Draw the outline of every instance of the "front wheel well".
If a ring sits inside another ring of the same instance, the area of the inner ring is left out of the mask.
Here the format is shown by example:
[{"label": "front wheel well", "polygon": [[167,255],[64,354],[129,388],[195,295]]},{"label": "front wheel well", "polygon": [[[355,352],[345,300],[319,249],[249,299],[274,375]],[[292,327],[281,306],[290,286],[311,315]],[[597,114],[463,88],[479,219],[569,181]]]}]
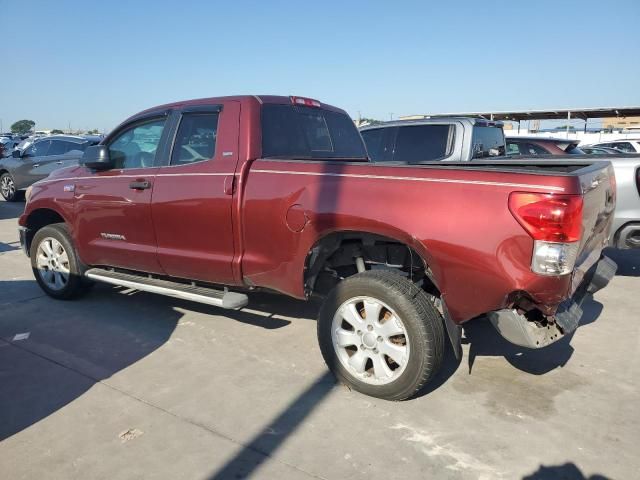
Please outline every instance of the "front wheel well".
[{"label": "front wheel well", "polygon": [[30,251],[31,242],[37,231],[46,226],[57,223],[65,223],[64,218],[59,213],[54,210],[42,208],[44,209],[38,209],[29,214],[26,223],[27,232],[26,243],[27,251]]},{"label": "front wheel well", "polygon": [[432,295],[439,297],[440,293],[435,283],[429,267],[423,258],[410,246],[400,241],[381,235],[363,232],[337,232],[328,235],[319,240],[308,253],[305,266],[304,287],[307,297],[313,294],[326,295],[339,281],[363,271],[391,269],[399,272]]}]

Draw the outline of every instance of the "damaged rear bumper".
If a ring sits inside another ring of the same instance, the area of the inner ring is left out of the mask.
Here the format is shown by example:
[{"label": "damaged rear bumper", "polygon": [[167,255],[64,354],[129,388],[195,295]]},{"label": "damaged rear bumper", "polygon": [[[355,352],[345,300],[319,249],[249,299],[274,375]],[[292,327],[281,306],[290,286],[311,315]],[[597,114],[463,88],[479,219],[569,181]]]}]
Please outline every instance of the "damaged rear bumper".
[{"label": "damaged rear bumper", "polygon": [[491,312],[488,316],[493,325],[504,338],[514,344],[529,348],[541,348],[555,342],[564,336],[576,330],[583,315],[581,305],[588,294],[592,294],[605,287],[614,276],[617,268],[617,264],[607,257],[603,256],[585,274],[581,283],[571,298],[567,299],[559,306],[554,318],[555,322],[543,326],[531,321],[514,309],[507,309]]}]

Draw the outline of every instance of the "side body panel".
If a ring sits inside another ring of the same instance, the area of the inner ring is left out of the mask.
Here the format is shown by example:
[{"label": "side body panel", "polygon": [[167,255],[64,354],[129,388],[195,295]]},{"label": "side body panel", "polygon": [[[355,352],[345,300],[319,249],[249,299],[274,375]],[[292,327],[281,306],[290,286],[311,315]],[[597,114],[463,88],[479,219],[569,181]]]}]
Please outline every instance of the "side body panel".
[{"label": "side body panel", "polygon": [[[508,195],[513,191],[580,193],[575,177],[551,176],[436,168],[432,169],[352,163],[256,160],[249,171],[243,205],[244,240],[243,275],[248,282],[303,298],[303,275],[308,252],[320,238],[334,231],[361,231],[384,235],[413,247],[431,268],[438,287],[445,297],[452,318],[458,323],[506,305],[510,293],[520,290],[533,292],[535,301],[548,307],[551,313],[567,294],[571,281],[570,276],[542,277],[531,272],[530,265],[533,241],[508,211]],[[307,223],[299,233],[286,219],[291,207],[304,214]]]}]

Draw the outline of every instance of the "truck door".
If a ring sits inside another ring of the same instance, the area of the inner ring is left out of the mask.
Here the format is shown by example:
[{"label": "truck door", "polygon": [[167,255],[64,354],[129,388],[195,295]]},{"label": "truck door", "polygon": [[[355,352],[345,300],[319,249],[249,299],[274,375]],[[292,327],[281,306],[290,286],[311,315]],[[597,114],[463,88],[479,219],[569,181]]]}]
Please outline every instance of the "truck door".
[{"label": "truck door", "polygon": [[238,137],[240,110],[240,102],[229,101],[221,105],[207,105],[191,106],[174,113],[178,125],[168,163],[158,169],[153,195],[152,212],[158,248],[158,258],[163,269],[168,275],[215,283],[237,284],[233,277],[232,262],[234,255],[234,237],[232,229],[232,204],[235,188],[234,176],[238,159]]},{"label": "truck door", "polygon": [[76,214],[74,227],[78,251],[83,261],[91,265],[105,265],[153,273],[163,273],[157,258],[157,247],[151,213],[151,198],[156,178],[157,164],[164,161],[169,128],[164,127],[169,118],[164,114],[156,114],[137,119],[120,128],[107,139],[110,157],[115,160],[116,168],[97,172],[87,170],[75,180],[74,189]]}]

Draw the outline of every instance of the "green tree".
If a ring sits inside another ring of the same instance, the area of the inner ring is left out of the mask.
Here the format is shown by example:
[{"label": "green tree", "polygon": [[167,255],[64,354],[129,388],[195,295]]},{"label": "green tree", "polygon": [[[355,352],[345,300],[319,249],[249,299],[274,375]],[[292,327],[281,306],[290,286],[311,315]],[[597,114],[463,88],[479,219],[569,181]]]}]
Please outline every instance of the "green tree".
[{"label": "green tree", "polygon": [[35,122],[31,120],[20,120],[11,125],[11,133],[25,134],[31,131],[35,126]]},{"label": "green tree", "polygon": [[372,125],[378,125],[384,123],[381,121],[376,119],[364,117],[362,117],[355,123],[359,126]]},{"label": "green tree", "polygon": [[58,129],[53,129],[51,132],[51,134],[64,134],[64,132],[62,130]]},{"label": "green tree", "polygon": [[97,129],[92,129],[94,130],[90,130],[86,133],[91,134],[99,134],[99,130]]}]

